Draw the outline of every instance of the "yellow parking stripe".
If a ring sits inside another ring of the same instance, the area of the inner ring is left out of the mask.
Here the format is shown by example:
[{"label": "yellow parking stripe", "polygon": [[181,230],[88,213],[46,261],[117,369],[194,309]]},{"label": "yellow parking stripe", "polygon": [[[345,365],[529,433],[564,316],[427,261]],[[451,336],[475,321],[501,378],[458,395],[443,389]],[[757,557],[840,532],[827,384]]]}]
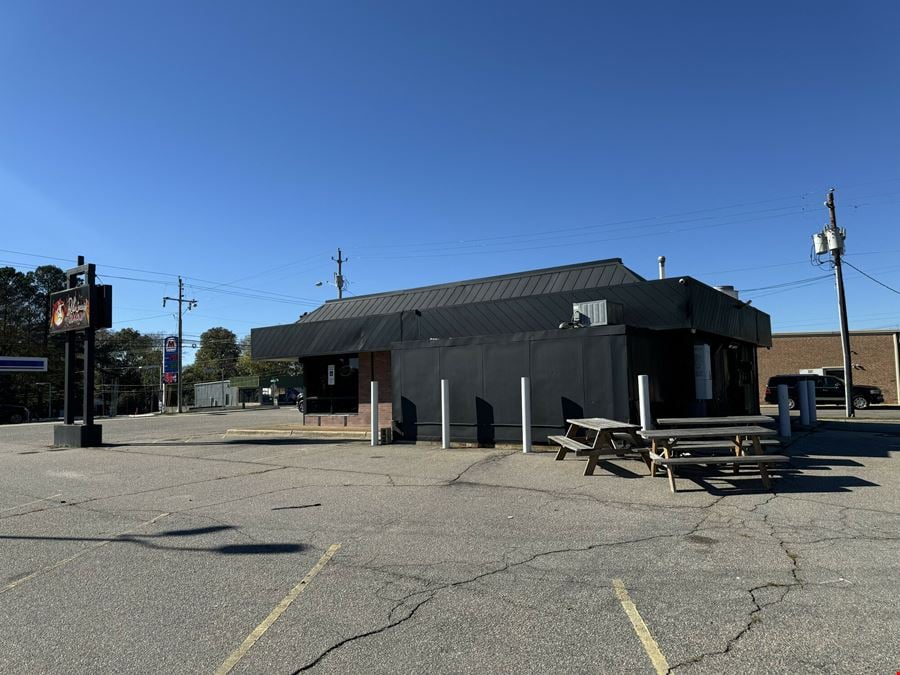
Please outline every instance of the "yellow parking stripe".
[{"label": "yellow parking stripe", "polygon": [[129,530],[117,534],[110,538],[90,546],[76,554],[67,558],[40,569],[26,576],[16,580],[0,588],[0,594],[4,593],[35,577],[62,567],[69,563],[86,554],[115,541],[116,537],[120,537],[128,534],[154,523],[171,514],[167,512],[159,515]]},{"label": "yellow parking stripe", "polygon": [[669,664],[659,648],[657,643],[652,636],[647,626],[630,597],[621,579],[613,579],[613,587],[617,596],[633,626],[636,633],[640,640],[658,675],[665,675],[669,670]]},{"label": "yellow parking stripe", "polygon": [[42,502],[62,495],[62,493],[57,493],[44,498],[40,498],[30,502],[0,509],[0,512],[4,512],[14,510]]},{"label": "yellow parking stripe", "polygon": [[341,547],[340,543],[332,545],[301,581],[294,586],[291,590],[278,604],[272,611],[248,636],[243,642],[225,661],[215,672],[215,675],[227,675],[255,643],[288,608],[292,603],[305,589],[309,583],[322,569]]}]

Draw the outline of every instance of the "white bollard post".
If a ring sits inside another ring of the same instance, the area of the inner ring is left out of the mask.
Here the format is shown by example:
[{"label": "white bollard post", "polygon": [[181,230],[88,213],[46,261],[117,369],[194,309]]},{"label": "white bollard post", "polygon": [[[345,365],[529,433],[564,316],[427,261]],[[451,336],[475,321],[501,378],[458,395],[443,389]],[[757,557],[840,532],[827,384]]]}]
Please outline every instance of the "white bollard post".
[{"label": "white bollard post", "polygon": [[379,443],[379,417],[378,394],[378,382],[373,380],[370,384],[371,425],[371,446],[377,446]]},{"label": "white bollard post", "polygon": [[817,424],[816,397],[815,392],[815,382],[812,380],[807,380],[808,392],[809,414],[809,420],[811,425],[814,426]]},{"label": "white bollard post", "polygon": [[521,377],[521,393],[522,415],[522,439],[523,453],[530,453],[532,449],[531,407],[530,382],[528,377]]},{"label": "white bollard post", "polygon": [[639,404],[640,420],[642,429],[651,431],[654,427],[652,420],[650,406],[649,375],[638,375]]},{"label": "white bollard post", "polygon": [[449,407],[449,379],[441,379],[441,395],[442,439],[442,449],[450,449],[450,430]]},{"label": "white bollard post", "polygon": [[779,435],[784,438],[791,438],[791,428],[789,402],[788,388],[786,384],[777,385],[779,417]]},{"label": "white bollard post", "polygon": [[799,401],[801,425],[805,427],[810,425],[809,410],[808,388],[805,381],[801,380],[797,384],[798,397]]}]

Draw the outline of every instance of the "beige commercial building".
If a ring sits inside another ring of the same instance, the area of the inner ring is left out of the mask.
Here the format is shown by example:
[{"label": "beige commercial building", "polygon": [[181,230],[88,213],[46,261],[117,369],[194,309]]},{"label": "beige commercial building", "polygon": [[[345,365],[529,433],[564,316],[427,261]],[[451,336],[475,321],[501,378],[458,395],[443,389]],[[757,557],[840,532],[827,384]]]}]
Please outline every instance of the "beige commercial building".
[{"label": "beige commercial building", "polygon": [[[771,348],[758,347],[758,369],[761,401],[769,377],[779,374],[797,373],[804,369],[841,367],[843,363],[840,333],[836,332],[810,332],[806,333],[774,333]],[[882,389],[885,404],[895,405],[900,403],[900,330],[861,330],[850,332],[851,360],[854,384],[872,385]]]}]

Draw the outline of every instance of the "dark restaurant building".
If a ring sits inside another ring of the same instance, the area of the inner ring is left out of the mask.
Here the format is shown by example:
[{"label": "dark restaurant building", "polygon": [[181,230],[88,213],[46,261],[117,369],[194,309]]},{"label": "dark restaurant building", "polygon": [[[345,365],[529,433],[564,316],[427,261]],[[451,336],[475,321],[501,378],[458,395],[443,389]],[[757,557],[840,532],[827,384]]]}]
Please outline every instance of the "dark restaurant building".
[{"label": "dark restaurant building", "polygon": [[567,417],[603,417],[625,421],[638,421],[638,375],[649,375],[653,416],[758,414],[756,348],[771,345],[770,317],[727,293],[686,276],[647,281],[615,259],[609,259],[330,301],[291,324],[252,329],[253,359],[300,361],[303,373],[308,425],[368,427],[371,413],[370,380],[379,382],[379,418],[383,427],[393,426],[396,440],[439,440],[441,431],[440,380],[448,379],[452,441],[487,445],[521,439],[521,377],[529,377],[534,441],[562,431]]}]

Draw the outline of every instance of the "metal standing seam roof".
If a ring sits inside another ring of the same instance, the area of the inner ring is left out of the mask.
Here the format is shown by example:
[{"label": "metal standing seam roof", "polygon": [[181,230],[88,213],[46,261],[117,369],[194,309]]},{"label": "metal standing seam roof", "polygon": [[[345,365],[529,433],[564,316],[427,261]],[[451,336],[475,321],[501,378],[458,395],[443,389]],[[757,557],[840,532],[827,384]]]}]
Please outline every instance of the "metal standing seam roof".
[{"label": "metal standing seam roof", "polygon": [[602,288],[644,281],[642,277],[622,264],[622,260],[617,258],[563,266],[391,292],[330,301],[300,319],[300,324],[356,317],[380,315],[412,310],[420,310],[479,302],[485,302],[588,288]]},{"label": "metal standing seam roof", "polygon": [[694,329],[755,344],[771,344],[769,316],[691,278],[673,279],[616,285],[603,288],[585,288],[535,295],[431,307],[384,314],[305,322],[252,330],[254,358],[287,358],[327,354],[388,350],[394,342],[517,333],[557,329],[560,323],[571,317],[572,303],[604,299],[623,305],[624,325],[659,330]]}]

